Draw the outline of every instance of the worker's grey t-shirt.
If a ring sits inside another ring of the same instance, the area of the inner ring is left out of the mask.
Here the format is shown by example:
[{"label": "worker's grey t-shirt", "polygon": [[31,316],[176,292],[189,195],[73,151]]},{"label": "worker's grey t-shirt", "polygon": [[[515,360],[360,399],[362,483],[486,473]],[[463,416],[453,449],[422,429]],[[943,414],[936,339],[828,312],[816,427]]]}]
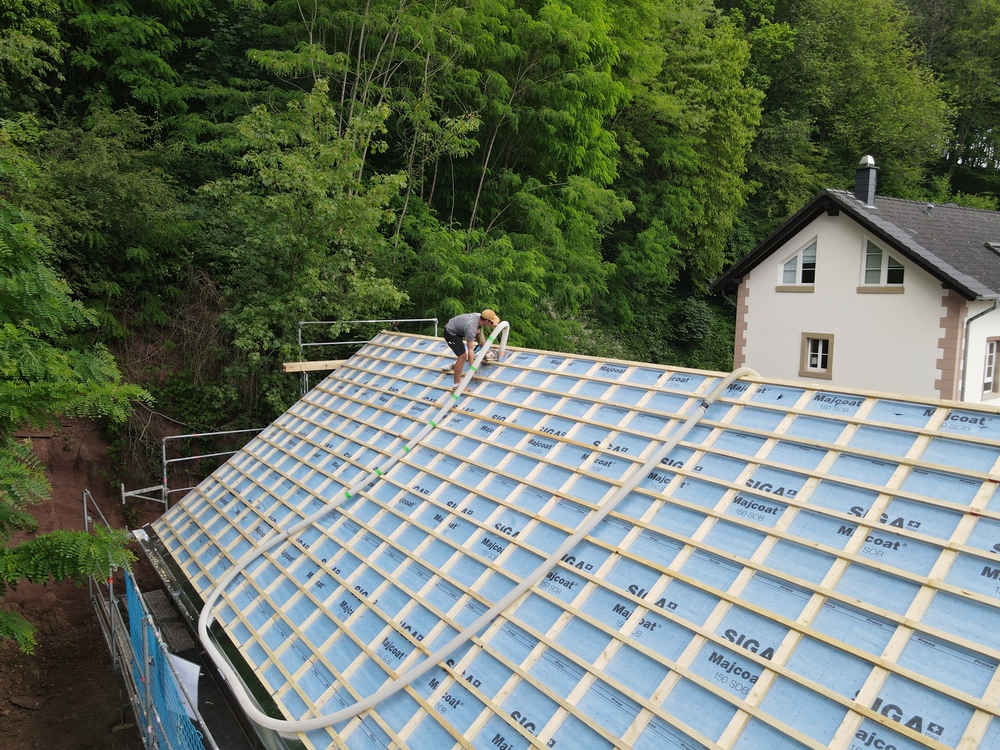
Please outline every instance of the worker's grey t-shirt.
[{"label": "worker's grey t-shirt", "polygon": [[468,313],[456,316],[449,320],[445,328],[445,332],[454,336],[461,335],[467,341],[474,341],[479,330],[479,325],[480,313]]}]

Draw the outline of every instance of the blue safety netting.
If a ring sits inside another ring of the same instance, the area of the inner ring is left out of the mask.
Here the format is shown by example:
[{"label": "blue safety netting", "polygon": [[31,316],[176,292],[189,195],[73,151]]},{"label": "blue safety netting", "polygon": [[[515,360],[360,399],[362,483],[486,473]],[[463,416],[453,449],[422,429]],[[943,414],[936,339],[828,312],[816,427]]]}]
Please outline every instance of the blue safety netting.
[{"label": "blue safety netting", "polygon": [[137,695],[134,704],[137,719],[149,747],[165,750],[204,750],[201,733],[195,728],[187,714],[183,700],[167,657],[167,652],[153,625],[152,619],[142,601],[133,577],[125,573],[129,627],[133,656],[131,668]]}]

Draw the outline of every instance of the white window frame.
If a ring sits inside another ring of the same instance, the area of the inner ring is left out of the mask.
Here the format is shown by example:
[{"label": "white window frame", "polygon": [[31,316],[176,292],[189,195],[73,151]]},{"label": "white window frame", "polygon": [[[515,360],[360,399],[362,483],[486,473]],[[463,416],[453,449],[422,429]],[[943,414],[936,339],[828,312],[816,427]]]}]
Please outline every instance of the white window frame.
[{"label": "white window frame", "polygon": [[816,273],[817,248],[818,244],[817,237],[812,239],[782,261],[778,269],[778,283],[775,291],[811,292],[814,288]]},{"label": "white window frame", "polygon": [[[904,289],[905,271],[905,266],[880,245],[870,239],[866,238],[864,242],[861,258],[861,282],[858,288],[859,292],[901,293]],[[877,264],[871,262],[877,256]]]},{"label": "white window frame", "polygon": [[983,393],[983,398],[997,394],[1000,389],[1000,378],[998,378],[997,365],[998,344],[1000,338],[987,338],[984,362]]},{"label": "white window frame", "polygon": [[801,340],[799,377],[831,379],[833,375],[834,353],[834,335],[826,333],[803,332]]}]

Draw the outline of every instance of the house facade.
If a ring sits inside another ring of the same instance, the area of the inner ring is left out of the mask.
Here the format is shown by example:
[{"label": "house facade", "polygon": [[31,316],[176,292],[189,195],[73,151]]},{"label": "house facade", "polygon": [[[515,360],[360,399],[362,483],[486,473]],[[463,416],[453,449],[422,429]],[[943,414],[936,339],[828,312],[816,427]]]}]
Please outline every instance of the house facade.
[{"label": "house facade", "polygon": [[1000,375],[997,371],[1000,342],[1000,212],[876,196],[877,170],[872,157],[865,157],[858,168],[855,191],[824,190],[713,284],[713,288],[735,300],[737,315],[734,367],[749,366],[766,376],[787,379],[828,380],[831,387],[853,387],[978,403],[1000,397]]}]

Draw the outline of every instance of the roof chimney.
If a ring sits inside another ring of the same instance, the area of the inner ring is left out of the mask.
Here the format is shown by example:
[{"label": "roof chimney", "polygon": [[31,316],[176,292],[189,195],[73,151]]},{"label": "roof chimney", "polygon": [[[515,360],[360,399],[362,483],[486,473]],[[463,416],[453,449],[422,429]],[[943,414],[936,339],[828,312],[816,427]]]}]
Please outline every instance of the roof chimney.
[{"label": "roof chimney", "polygon": [[876,191],[877,176],[878,168],[876,167],[874,157],[870,155],[866,155],[861,160],[856,171],[855,185],[854,192],[856,198],[869,207],[874,207],[874,202]]}]

